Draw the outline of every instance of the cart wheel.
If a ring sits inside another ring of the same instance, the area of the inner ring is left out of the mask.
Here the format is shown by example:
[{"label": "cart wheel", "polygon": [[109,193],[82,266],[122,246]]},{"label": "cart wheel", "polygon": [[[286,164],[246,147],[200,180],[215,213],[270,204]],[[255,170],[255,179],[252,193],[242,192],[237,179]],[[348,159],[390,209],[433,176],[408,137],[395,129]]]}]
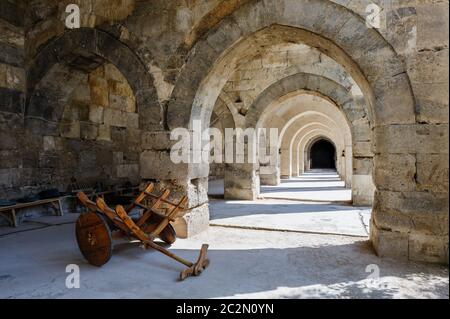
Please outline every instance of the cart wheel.
[{"label": "cart wheel", "polygon": [[[158,237],[166,243],[170,245],[171,244],[173,244],[176,240],[176,233],[172,225],[168,224],[161,232]],[[148,234],[152,232],[159,224],[161,220],[152,217],[149,223],[148,222],[144,230]]]},{"label": "cart wheel", "polygon": [[79,249],[87,261],[94,266],[101,266],[108,262],[112,254],[112,242],[111,233],[108,224],[101,214],[89,211],[80,215],[76,223],[76,236]]},{"label": "cart wheel", "polygon": [[176,240],[176,233],[172,225],[170,224],[168,224],[162,231],[159,236],[159,238],[168,244],[173,244]]}]

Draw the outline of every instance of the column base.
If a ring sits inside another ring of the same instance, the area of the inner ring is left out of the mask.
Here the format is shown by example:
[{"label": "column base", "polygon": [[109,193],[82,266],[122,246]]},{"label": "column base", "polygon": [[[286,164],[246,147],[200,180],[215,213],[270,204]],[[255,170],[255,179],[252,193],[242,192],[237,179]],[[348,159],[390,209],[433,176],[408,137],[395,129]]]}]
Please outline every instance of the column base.
[{"label": "column base", "polygon": [[380,257],[384,257],[407,260],[443,264],[449,265],[449,236],[444,236],[424,235],[426,234],[400,232],[378,228],[375,224],[372,218],[370,228],[370,238],[377,255]]},{"label": "column base", "polygon": [[204,204],[200,206],[192,209],[183,216],[179,218],[172,223],[172,225],[176,231],[177,237],[182,238],[188,238],[198,234],[208,229],[209,225],[209,208],[208,204]]},{"label": "column base", "polygon": [[276,186],[280,184],[281,183],[280,178],[278,175],[274,174],[263,174],[265,175],[260,175],[260,181],[261,185],[274,186]]}]

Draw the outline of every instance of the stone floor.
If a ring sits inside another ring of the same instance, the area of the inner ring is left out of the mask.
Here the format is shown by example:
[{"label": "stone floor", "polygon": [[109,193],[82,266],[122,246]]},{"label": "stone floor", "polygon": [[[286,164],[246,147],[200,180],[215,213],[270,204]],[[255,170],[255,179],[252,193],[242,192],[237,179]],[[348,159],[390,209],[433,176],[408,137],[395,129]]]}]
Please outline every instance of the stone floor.
[{"label": "stone floor", "polygon": [[[373,252],[367,238],[367,225],[371,209],[363,207],[356,208],[332,202],[333,195],[331,190],[321,191],[318,186],[318,191],[331,196],[320,196],[330,202],[314,202],[315,194],[305,200],[265,199],[252,202],[230,201],[215,199],[211,201],[211,227],[207,231],[188,239],[178,239],[171,249],[183,257],[194,260],[201,243],[208,243],[211,265],[201,276],[177,282],[178,274],[184,267],[154,251],[143,251],[134,243],[117,243],[112,260],[101,268],[94,267],[86,263],[79,251],[75,239],[74,224],[77,214],[67,214],[62,217],[41,217],[26,223],[10,234],[0,233],[0,298],[448,298],[448,268],[444,266],[380,259]],[[65,285],[67,264],[77,264],[80,268],[80,288],[68,289]],[[311,187],[307,184],[296,183],[300,186]],[[289,192],[296,193],[292,187]]]}]

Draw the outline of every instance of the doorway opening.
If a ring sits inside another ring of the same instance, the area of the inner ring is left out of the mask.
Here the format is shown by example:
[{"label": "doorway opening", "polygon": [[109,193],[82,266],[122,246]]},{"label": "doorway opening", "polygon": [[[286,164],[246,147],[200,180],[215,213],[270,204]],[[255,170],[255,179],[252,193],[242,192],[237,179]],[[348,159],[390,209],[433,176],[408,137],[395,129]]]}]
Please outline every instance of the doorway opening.
[{"label": "doorway opening", "polygon": [[311,164],[310,169],[336,169],[336,149],[332,143],[324,139],[320,139],[313,144],[310,149],[310,156]]}]

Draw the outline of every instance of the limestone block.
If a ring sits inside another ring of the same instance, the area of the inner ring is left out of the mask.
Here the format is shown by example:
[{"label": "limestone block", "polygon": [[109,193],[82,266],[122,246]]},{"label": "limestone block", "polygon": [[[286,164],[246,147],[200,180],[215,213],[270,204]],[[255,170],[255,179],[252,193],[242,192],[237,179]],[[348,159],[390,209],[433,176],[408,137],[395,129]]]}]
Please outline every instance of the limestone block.
[{"label": "limestone block", "polygon": [[417,50],[428,49],[445,46],[448,47],[449,41],[449,24],[448,13],[449,7],[448,2],[436,2],[432,4],[426,2],[422,3],[418,2],[416,8],[418,21],[417,28]]},{"label": "limestone block", "polygon": [[[429,50],[418,52],[412,57],[408,61],[408,74],[412,82],[419,82],[431,83],[448,82],[449,78],[449,65],[448,61],[449,53],[448,48],[447,50],[443,49],[444,50],[433,51],[435,50]],[[445,102],[449,101],[442,101]]]},{"label": "limestone block", "polygon": [[126,127],[127,125],[127,118],[123,116],[124,114],[122,111],[110,108],[105,108],[103,112],[103,123],[106,125],[121,127]]},{"label": "limestone block", "polygon": [[90,89],[91,103],[101,106],[105,106],[104,107],[108,106],[109,102],[108,93],[108,85],[106,80],[102,78],[92,77],[90,75],[89,79]]},{"label": "limestone block", "polygon": [[108,125],[99,125],[98,128],[98,135],[97,140],[107,141],[111,141],[111,135],[110,126]]},{"label": "limestone block", "polygon": [[391,125],[374,128],[374,148],[377,153],[420,153],[425,154],[429,153],[444,154],[448,154],[448,124],[433,125],[431,124],[415,124],[413,125]]},{"label": "limestone block", "polygon": [[254,166],[251,164],[225,164],[224,181],[224,195],[226,199],[243,199],[254,200],[258,197],[259,193],[260,183],[259,176],[254,169]]},{"label": "limestone block", "polygon": [[127,97],[125,100],[125,111],[128,112],[132,113],[136,112],[136,101],[134,97],[135,96],[130,96],[132,97]]},{"label": "limestone block", "polygon": [[384,154],[374,156],[374,164],[375,168],[374,175],[374,179],[375,183],[379,189],[385,189],[397,191],[411,191],[415,190],[416,161],[415,156],[407,154]]},{"label": "limestone block", "polygon": [[124,165],[119,165],[116,167],[116,171],[117,177],[122,178],[128,178],[133,179],[139,176],[139,165],[137,164],[122,164]]},{"label": "limestone block", "polygon": [[448,213],[441,213],[429,212],[427,213],[417,213],[407,214],[411,221],[412,226],[411,231],[412,233],[428,235],[440,235],[438,236],[448,235],[449,231],[449,217]]},{"label": "limestone block", "polygon": [[90,88],[88,84],[83,83],[76,87],[72,93],[71,98],[76,101],[87,103],[90,103],[91,99],[91,97]]},{"label": "limestone block", "polygon": [[13,187],[14,182],[17,178],[16,177],[16,170],[12,169],[6,169],[0,168],[0,186],[7,187]]},{"label": "limestone block", "polygon": [[173,179],[185,179],[188,174],[188,164],[182,163],[177,164],[173,163],[168,152],[164,152],[147,150],[142,152],[140,156],[140,169],[141,177],[144,179],[170,180]]},{"label": "limestone block", "polygon": [[128,83],[116,81],[117,80],[108,80],[108,84],[110,92],[110,93],[121,96],[126,97],[133,97],[133,92]]},{"label": "limestone block", "polygon": [[448,123],[449,115],[449,109],[448,102],[449,98],[448,81],[446,82],[434,83],[414,82],[411,84],[415,93],[418,106],[418,111],[417,118],[418,122],[433,123]]},{"label": "limestone block", "polygon": [[62,137],[73,138],[80,138],[80,122],[76,121],[78,122],[61,123],[60,127],[61,135]]},{"label": "limestone block", "polygon": [[372,175],[359,175],[353,174],[351,183],[352,195],[352,202],[354,206],[372,206],[373,202],[375,190],[375,186],[372,180]]},{"label": "limestone block", "polygon": [[425,213],[429,212],[438,213],[447,213],[448,211],[449,203],[447,194],[443,193],[415,192],[417,191],[409,192],[398,192],[378,190],[377,192],[375,204],[377,208],[382,211],[391,211],[409,213]]},{"label": "limestone block", "polygon": [[8,65],[3,63],[0,63],[0,87],[5,88],[7,88],[8,87],[6,78],[7,70]]},{"label": "limestone block", "polygon": [[92,122],[102,124],[103,122],[103,107],[95,105],[90,105],[89,108],[89,120]]},{"label": "limestone block", "polygon": [[104,65],[104,75],[107,80],[113,80],[119,82],[123,82],[125,79],[121,72],[112,64],[108,63]]},{"label": "limestone block", "polygon": [[61,163],[59,158],[55,152],[40,152],[39,155],[39,162],[38,167],[41,168],[45,168],[54,169],[59,167]]},{"label": "limestone block", "polygon": [[[8,66],[6,70],[6,87],[17,90],[21,91],[25,91],[25,71],[24,69],[12,66]],[[1,79],[1,74],[0,77]]]},{"label": "limestone block", "polygon": [[373,170],[373,158],[371,157],[353,157],[352,168],[353,166],[353,174],[356,175],[371,175]]},{"label": "limestone block", "polygon": [[43,147],[44,151],[49,151],[62,150],[63,148],[63,146],[61,138],[52,136],[44,136],[43,139]]},{"label": "limestone block", "polygon": [[87,122],[80,122],[80,137],[83,139],[90,140],[94,140],[97,138],[98,134],[98,126],[94,124]]},{"label": "limestone block", "polygon": [[92,79],[99,78],[104,79],[105,77],[105,66],[107,65],[101,65],[89,73],[89,82]]},{"label": "limestone block", "polygon": [[114,109],[118,110],[125,111],[126,107],[126,99],[125,97],[113,94],[109,94],[109,106]]},{"label": "limestone block", "polygon": [[374,106],[375,120],[375,124],[381,123],[386,124],[411,124],[415,123],[415,118],[414,109],[415,105],[409,79],[406,72],[398,74],[394,77],[386,77],[378,80],[373,84],[373,88],[376,99],[376,102]]},{"label": "limestone block", "polygon": [[364,118],[357,120],[352,123],[352,133],[355,141],[362,141],[360,142],[370,141],[372,137],[372,131],[369,125],[367,118]]},{"label": "limestone block", "polygon": [[448,110],[449,92],[448,88],[449,76],[449,52],[447,48],[439,51],[430,50],[419,52],[408,61],[408,72],[415,95],[419,112],[418,116],[418,120],[422,122],[435,123],[448,123]]},{"label": "limestone block", "polygon": [[409,256],[410,260],[416,261],[449,264],[449,236],[430,236],[419,234],[411,234],[409,237]]},{"label": "limestone block", "polygon": [[278,171],[277,173],[269,174],[260,174],[260,184],[263,185],[276,186],[280,184],[281,182],[281,178]]},{"label": "limestone block", "polygon": [[198,207],[194,208],[189,211],[183,216],[179,218],[172,224],[176,232],[178,238],[188,238],[200,233],[208,229],[209,225],[209,208],[207,203]]},{"label": "limestone block", "polygon": [[372,146],[372,142],[368,141],[364,142],[359,141],[355,141],[353,144],[353,156],[358,157],[372,157],[373,155]]},{"label": "limestone block", "polygon": [[135,129],[139,128],[139,115],[136,113],[123,113],[123,115],[126,119],[126,127],[129,128],[135,128]]},{"label": "limestone block", "polygon": [[113,163],[116,164],[122,164],[123,162],[123,152],[119,151],[115,151],[117,152],[113,152]]},{"label": "limestone block", "polygon": [[417,154],[417,189],[426,191],[441,192],[443,193],[448,192],[449,182],[449,171],[448,154]]},{"label": "limestone block", "polygon": [[177,142],[178,141],[171,141],[170,138],[170,132],[168,131],[157,131],[155,132],[143,132],[141,139],[141,144],[143,148],[143,149],[158,150],[170,150],[173,144]]},{"label": "limestone block", "polygon": [[408,249],[409,239],[407,233],[395,232],[379,228],[374,224],[372,219],[370,230],[370,238],[373,246],[376,252],[379,257],[391,257],[399,259],[408,259]]}]

